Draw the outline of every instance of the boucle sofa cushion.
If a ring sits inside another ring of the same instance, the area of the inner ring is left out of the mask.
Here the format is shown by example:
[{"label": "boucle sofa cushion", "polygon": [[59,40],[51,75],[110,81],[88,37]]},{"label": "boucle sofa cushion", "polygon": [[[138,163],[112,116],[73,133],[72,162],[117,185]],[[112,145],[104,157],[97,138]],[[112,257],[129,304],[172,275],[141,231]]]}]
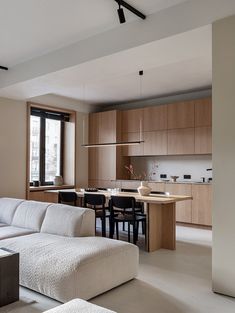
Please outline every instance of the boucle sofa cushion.
[{"label": "boucle sofa cushion", "polygon": [[13,217],[17,208],[19,205],[19,204],[23,202],[23,200],[10,198],[0,198],[0,221],[1,223],[10,225],[13,219]]},{"label": "boucle sofa cushion", "polygon": [[43,313],[115,313],[115,312],[93,304],[83,300],[79,299],[75,299],[67,303],[52,309],[45,312]]},{"label": "boucle sofa cushion", "polygon": [[49,203],[33,201],[23,201],[17,208],[11,224],[14,226],[19,227],[27,228],[36,231],[40,231],[41,227],[46,211],[46,210],[50,204]]},{"label": "boucle sofa cushion", "polygon": [[76,207],[60,204],[53,204],[48,207],[41,229],[41,232],[65,236],[75,237],[84,236],[95,236],[95,214],[94,210]]},{"label": "boucle sofa cushion", "polygon": [[137,275],[138,265],[138,250],[137,246],[125,242],[99,237],[78,237],[74,238],[42,233],[37,233],[30,235],[1,241],[1,246],[20,253],[20,284],[62,302],[66,302],[76,298],[80,298],[87,300],[107,291],[132,279]]},{"label": "boucle sofa cushion", "polygon": [[0,227],[9,226],[9,225],[4,223],[0,223]]},{"label": "boucle sofa cushion", "polygon": [[30,234],[35,233],[32,230],[23,228],[20,228],[12,226],[7,226],[5,227],[0,227],[0,240],[14,237],[27,235]]}]

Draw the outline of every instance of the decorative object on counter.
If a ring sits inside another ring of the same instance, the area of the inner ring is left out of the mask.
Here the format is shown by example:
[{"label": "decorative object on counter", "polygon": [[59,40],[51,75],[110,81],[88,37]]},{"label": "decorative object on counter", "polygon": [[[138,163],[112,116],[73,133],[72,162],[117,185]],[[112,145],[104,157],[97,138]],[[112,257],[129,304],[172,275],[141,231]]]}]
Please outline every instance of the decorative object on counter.
[{"label": "decorative object on counter", "polygon": [[136,173],[132,164],[128,165],[125,166],[125,168],[131,176],[131,179],[145,181],[154,181],[157,173],[158,165],[158,164],[154,162],[152,166],[151,170],[148,174],[145,172],[140,173]]},{"label": "decorative object on counter", "polygon": [[179,177],[180,176],[171,176],[172,182],[176,182]]},{"label": "decorative object on counter", "polygon": [[148,182],[146,181],[141,181],[141,185],[137,188],[138,191],[141,196],[148,196],[150,194],[152,189],[148,186]]},{"label": "decorative object on counter", "polygon": [[40,185],[40,181],[35,181],[37,180],[33,181],[33,187],[40,187],[41,183]]},{"label": "decorative object on counter", "polygon": [[55,176],[54,181],[54,185],[57,186],[62,186],[63,184],[63,180],[62,176]]}]

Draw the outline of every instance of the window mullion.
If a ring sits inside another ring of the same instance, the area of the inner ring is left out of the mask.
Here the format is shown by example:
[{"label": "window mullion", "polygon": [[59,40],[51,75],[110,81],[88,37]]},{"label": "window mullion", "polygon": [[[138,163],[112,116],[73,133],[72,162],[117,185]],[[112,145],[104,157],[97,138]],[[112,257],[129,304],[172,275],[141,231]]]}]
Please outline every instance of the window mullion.
[{"label": "window mullion", "polygon": [[45,124],[45,118],[41,117],[40,120],[41,125],[40,130],[41,130],[40,133],[40,180],[42,185],[45,185],[45,150],[45,138],[46,136],[45,131],[46,133]]}]

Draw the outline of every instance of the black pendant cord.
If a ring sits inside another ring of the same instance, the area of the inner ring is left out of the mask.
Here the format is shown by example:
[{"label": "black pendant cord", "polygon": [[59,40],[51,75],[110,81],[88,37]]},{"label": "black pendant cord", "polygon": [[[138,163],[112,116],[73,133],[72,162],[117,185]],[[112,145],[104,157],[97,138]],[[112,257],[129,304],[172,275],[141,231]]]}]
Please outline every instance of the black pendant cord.
[{"label": "black pendant cord", "polygon": [[6,70],[7,72],[8,68],[7,67],[1,66],[0,65],[0,70]]},{"label": "black pendant cord", "polygon": [[134,14],[141,18],[142,19],[146,19],[146,15],[145,15],[135,8],[123,0],[113,0],[118,3],[119,7],[122,6],[133,13]]}]

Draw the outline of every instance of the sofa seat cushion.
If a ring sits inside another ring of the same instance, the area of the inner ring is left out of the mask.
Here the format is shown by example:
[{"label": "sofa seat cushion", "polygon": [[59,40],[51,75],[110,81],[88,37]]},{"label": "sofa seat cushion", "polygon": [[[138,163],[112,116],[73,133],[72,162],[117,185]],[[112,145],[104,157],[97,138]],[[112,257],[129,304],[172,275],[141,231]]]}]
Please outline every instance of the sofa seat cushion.
[{"label": "sofa seat cushion", "polygon": [[9,225],[4,223],[0,223],[0,227],[9,226]]},{"label": "sofa seat cushion", "polygon": [[75,299],[67,303],[52,309],[45,312],[43,313],[115,313],[115,312],[93,304],[83,300],[79,299]]},{"label": "sofa seat cushion", "polygon": [[139,249],[134,245],[125,242],[99,237],[82,237],[72,238],[40,233],[36,233],[28,236],[5,240],[1,241],[1,246],[20,253],[20,284],[62,302],[66,302],[75,298],[90,299],[123,283],[134,278],[137,274]]},{"label": "sofa seat cushion", "polygon": [[42,223],[46,213],[47,208],[52,204],[49,203],[33,201],[23,201],[17,208],[11,224],[13,225],[13,226],[26,228],[39,232],[41,228]]},{"label": "sofa seat cushion", "polygon": [[64,236],[76,237],[85,236],[95,236],[95,214],[94,210],[60,204],[53,204],[48,207],[41,229],[41,232],[46,233],[59,235]]},{"label": "sofa seat cushion", "polygon": [[34,233],[33,232],[33,231],[29,229],[16,227],[12,226],[8,226],[4,227],[0,227],[0,240],[15,237],[22,236],[26,235]]},{"label": "sofa seat cushion", "polygon": [[13,219],[15,212],[17,208],[24,200],[9,198],[0,198],[0,222],[6,224],[10,225]]}]

